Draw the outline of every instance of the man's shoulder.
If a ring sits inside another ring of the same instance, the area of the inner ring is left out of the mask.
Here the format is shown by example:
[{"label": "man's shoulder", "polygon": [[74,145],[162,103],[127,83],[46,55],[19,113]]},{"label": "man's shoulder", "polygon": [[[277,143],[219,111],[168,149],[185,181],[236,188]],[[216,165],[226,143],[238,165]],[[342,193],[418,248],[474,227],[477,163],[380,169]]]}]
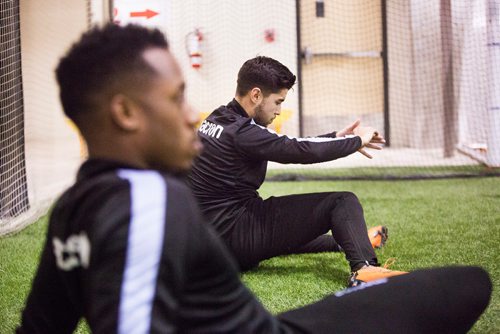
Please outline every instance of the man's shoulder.
[{"label": "man's shoulder", "polygon": [[244,117],[228,106],[223,105],[213,111],[206,119],[208,121],[216,124],[223,125],[235,124],[239,124],[244,125],[242,124],[250,123],[251,119],[247,117]]},{"label": "man's shoulder", "polygon": [[[150,195],[152,190],[160,191],[164,191],[168,194],[175,194],[175,198],[181,196],[185,198],[190,196],[190,191],[183,177],[176,174],[154,170],[120,170],[116,173],[120,178],[127,181],[130,187],[133,187],[148,190]],[[146,199],[150,197],[144,194]]]},{"label": "man's shoulder", "polygon": [[191,196],[191,191],[187,185],[185,180],[184,177],[181,177],[168,174],[164,174],[162,175],[165,181],[170,192],[172,192],[178,194],[182,196],[189,197]]},{"label": "man's shoulder", "polygon": [[75,183],[62,194],[58,202],[60,204],[69,204],[67,203],[76,201],[80,203],[86,199],[92,200],[102,196],[117,194],[120,188],[125,189],[126,181],[119,177],[116,171],[107,171],[107,172],[78,179]]},{"label": "man's shoulder", "polygon": [[123,204],[133,195],[139,196],[142,201],[155,198],[152,192],[163,192],[176,193],[176,196],[189,197],[190,191],[184,182],[177,176],[154,170],[147,170],[123,168],[119,168],[80,179],[62,194],[57,202],[56,207],[83,206],[88,203],[97,209],[103,206],[107,206],[107,203],[119,201]]},{"label": "man's shoulder", "polygon": [[251,119],[241,116],[225,106],[222,106],[210,114],[201,124],[198,131],[202,138],[214,138],[212,139],[227,141],[227,139],[233,137],[242,128],[251,123]]},{"label": "man's shoulder", "polygon": [[100,238],[128,224],[132,213],[138,217],[143,214],[168,207],[168,211],[176,212],[188,207],[194,207],[196,203],[185,183],[176,176],[152,170],[120,169],[114,171],[110,171],[78,182],[66,191],[58,200],[51,213],[51,230],[60,235],[64,235],[81,230],[95,231],[95,236]]}]

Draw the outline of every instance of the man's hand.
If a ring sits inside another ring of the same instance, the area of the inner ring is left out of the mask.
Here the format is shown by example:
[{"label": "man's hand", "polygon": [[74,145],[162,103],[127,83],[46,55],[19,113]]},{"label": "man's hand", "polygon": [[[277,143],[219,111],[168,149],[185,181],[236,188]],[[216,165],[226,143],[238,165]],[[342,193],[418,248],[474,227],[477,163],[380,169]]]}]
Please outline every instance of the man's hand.
[{"label": "man's hand", "polygon": [[382,150],[382,146],[376,144],[381,144],[386,143],[384,139],[374,128],[370,127],[363,127],[359,126],[353,129],[354,135],[359,136],[362,141],[362,147],[358,151],[362,154],[371,159],[373,157],[368,153],[366,152],[364,148],[370,148],[378,150]]},{"label": "man's hand", "polygon": [[347,135],[355,135],[360,137],[362,141],[362,146],[359,150],[360,153],[371,159],[373,157],[363,148],[370,148],[378,150],[382,150],[382,146],[377,144],[384,144],[385,142],[384,138],[374,128],[370,127],[364,127],[360,126],[360,120],[358,119],[350,125],[341,130],[337,132],[336,137],[344,137]]},{"label": "man's hand", "polygon": [[360,120],[358,119],[353,123],[345,128],[341,130],[336,133],[336,137],[344,137],[347,135],[354,135],[354,129],[358,127],[360,124]]}]

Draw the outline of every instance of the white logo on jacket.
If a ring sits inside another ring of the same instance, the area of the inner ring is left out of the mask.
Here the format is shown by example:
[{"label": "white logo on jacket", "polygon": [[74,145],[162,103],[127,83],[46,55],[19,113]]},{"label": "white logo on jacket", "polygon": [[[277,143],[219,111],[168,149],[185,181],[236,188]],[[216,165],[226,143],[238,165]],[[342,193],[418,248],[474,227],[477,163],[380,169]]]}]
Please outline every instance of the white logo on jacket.
[{"label": "white logo on jacket", "polygon": [[198,131],[209,136],[213,137],[217,139],[219,138],[224,129],[224,128],[220,125],[215,124],[206,120],[204,120],[201,125]]},{"label": "white logo on jacket", "polygon": [[67,238],[66,242],[61,241],[58,237],[53,237],[53,248],[56,259],[56,264],[61,270],[68,271],[78,267],[88,268],[90,259],[90,242],[85,232],[82,232],[78,235],[72,235]]}]

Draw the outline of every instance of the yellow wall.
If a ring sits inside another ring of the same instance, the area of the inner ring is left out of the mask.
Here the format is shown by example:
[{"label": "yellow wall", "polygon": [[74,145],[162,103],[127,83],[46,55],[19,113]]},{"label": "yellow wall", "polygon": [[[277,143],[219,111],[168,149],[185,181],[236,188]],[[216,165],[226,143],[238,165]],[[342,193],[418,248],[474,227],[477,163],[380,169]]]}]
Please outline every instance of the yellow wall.
[{"label": "yellow wall", "polygon": [[382,113],[384,105],[383,96],[383,70],[381,60],[368,58],[351,59],[331,57],[316,58],[311,64],[304,65],[303,77],[304,83],[303,89],[304,99],[304,115],[337,115],[361,115],[369,113]]},{"label": "yellow wall", "polygon": [[[384,89],[382,52],[382,25],[380,0],[357,0],[325,1],[325,17],[316,17],[315,0],[302,0],[301,5],[301,42],[303,49],[307,48],[313,55],[309,61],[303,61],[303,103],[304,129],[306,135],[317,135],[341,128],[357,118],[361,118],[364,124],[378,127],[382,131],[384,103],[383,98]],[[359,52],[369,56],[359,57]]]},{"label": "yellow wall", "polygon": [[302,0],[301,4],[302,42],[303,46],[308,46],[312,48],[314,52],[340,52],[357,51],[378,50],[382,50],[381,17],[381,13],[380,0],[347,0],[325,1],[325,17],[319,18],[316,17],[315,5],[316,0]]}]

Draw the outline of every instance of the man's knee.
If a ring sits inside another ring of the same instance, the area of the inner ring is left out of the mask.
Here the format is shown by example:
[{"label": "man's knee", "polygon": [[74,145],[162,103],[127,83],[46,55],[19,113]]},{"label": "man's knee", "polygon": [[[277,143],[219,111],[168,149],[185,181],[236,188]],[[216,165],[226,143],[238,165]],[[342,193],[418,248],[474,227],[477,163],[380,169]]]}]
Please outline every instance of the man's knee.
[{"label": "man's knee", "polygon": [[350,192],[341,192],[337,194],[339,194],[338,201],[345,203],[347,205],[360,205],[359,199],[358,198],[354,193]]},{"label": "man's knee", "polygon": [[332,192],[321,201],[317,207],[317,213],[331,215],[332,211],[335,212],[338,210],[346,210],[350,212],[357,212],[363,209],[362,208],[358,198],[354,193],[350,192]]}]

